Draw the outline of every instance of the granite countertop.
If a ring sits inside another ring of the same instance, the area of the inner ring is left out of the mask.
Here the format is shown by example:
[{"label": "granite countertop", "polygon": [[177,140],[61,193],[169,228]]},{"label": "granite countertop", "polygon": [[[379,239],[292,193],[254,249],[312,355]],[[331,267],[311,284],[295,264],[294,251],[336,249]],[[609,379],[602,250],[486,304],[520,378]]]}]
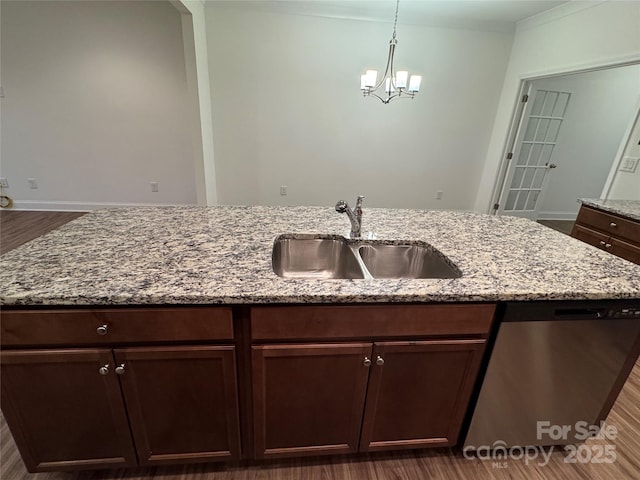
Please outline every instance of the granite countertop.
[{"label": "granite countertop", "polygon": [[583,204],[594,208],[622,216],[640,222],[640,200],[613,200],[591,199],[580,199],[579,201]]},{"label": "granite countertop", "polygon": [[0,305],[123,305],[372,302],[438,302],[640,298],[640,267],[526,219],[462,212],[364,209],[363,233],[373,231],[377,239],[422,241],[434,246],[456,264],[463,274],[459,279],[404,279],[334,280],[284,279],[274,274],[271,267],[271,252],[274,239],[282,233],[349,235],[349,221],[330,207],[158,207],[146,208],[98,210],[77,219],[0,257]]}]

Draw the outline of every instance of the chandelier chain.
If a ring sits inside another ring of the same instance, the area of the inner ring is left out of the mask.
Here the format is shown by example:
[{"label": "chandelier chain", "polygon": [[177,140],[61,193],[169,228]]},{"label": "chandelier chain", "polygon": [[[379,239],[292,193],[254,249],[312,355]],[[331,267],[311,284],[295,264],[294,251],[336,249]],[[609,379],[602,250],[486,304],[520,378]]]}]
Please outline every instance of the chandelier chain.
[{"label": "chandelier chain", "polygon": [[392,38],[395,39],[396,37],[396,32],[398,16],[399,2],[399,0],[397,0],[396,7],[394,22],[393,34]]}]

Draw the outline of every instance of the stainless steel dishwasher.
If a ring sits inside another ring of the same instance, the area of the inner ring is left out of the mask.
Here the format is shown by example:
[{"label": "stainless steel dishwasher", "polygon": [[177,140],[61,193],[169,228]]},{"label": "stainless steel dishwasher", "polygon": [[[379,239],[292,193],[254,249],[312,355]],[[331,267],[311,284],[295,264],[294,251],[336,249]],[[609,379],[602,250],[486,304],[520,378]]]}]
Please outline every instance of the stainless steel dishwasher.
[{"label": "stainless steel dishwasher", "polygon": [[[554,445],[577,443],[583,440],[585,425],[596,425],[606,417],[636,360],[640,350],[640,299],[625,301],[562,302],[527,302],[506,304],[470,422],[464,444],[465,448],[491,447],[497,442],[507,446]],[[548,426],[561,426],[567,430],[558,438],[558,430],[549,432]],[[542,429],[538,431],[538,422],[543,422]]]}]

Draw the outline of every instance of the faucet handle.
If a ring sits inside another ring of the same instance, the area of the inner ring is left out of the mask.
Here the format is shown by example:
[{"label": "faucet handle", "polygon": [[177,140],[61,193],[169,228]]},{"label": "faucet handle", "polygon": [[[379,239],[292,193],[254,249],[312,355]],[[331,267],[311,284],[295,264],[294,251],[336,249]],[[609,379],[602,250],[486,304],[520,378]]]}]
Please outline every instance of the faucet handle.
[{"label": "faucet handle", "polygon": [[345,213],[349,208],[349,207],[346,201],[342,200],[341,200],[337,202],[335,206],[335,210],[339,213]]},{"label": "faucet handle", "polygon": [[360,208],[362,206],[362,202],[365,197],[366,196],[360,195],[358,195],[356,203],[356,208]]}]

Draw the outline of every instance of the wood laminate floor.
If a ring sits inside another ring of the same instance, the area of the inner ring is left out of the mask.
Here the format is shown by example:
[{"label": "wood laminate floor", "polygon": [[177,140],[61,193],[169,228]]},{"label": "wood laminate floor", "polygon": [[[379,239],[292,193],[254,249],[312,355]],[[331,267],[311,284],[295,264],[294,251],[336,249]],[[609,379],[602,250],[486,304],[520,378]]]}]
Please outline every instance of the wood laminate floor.
[{"label": "wood laminate floor", "polygon": [[40,236],[72,220],[84,215],[84,212],[60,212],[38,211],[22,211],[0,210],[0,255],[16,247]]},{"label": "wood laminate floor", "polygon": [[[196,464],[166,467],[110,470],[63,473],[58,472],[33,474],[26,472],[8,427],[0,414],[0,480],[132,480],[154,479],[171,480],[417,480],[426,479],[459,480],[510,479],[611,480],[640,479],[640,363],[638,361],[607,419],[607,423],[616,427],[620,431],[614,441],[591,439],[582,446],[584,456],[596,454],[600,445],[614,445],[616,460],[612,463],[567,463],[567,454],[559,449],[553,452],[547,465],[537,464],[543,460],[509,459],[500,469],[490,460],[466,459],[459,449],[438,449],[366,455],[283,460],[249,464]],[[53,228],[82,214],[45,215],[50,217],[37,220],[35,216],[24,216],[24,223],[20,223],[20,215],[12,217],[5,214],[33,212],[1,212],[0,221],[12,233],[3,232],[3,244],[5,233],[16,246],[46,232],[45,224]]]},{"label": "wood laminate floor", "polygon": [[538,223],[548,227],[565,234],[570,235],[574,225],[575,221],[551,220],[538,220]]}]

